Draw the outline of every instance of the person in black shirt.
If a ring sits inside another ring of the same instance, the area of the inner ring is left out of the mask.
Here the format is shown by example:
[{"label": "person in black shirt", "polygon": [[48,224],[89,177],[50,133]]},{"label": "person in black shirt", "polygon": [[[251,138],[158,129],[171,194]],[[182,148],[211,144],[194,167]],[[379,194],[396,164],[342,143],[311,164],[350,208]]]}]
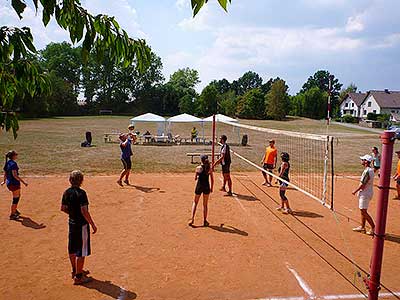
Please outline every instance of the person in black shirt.
[{"label": "person in black shirt", "polygon": [[68,251],[72,269],[72,277],[74,281],[74,284],[83,284],[89,282],[92,278],[86,277],[89,271],[83,271],[85,257],[91,255],[89,223],[93,230],[93,234],[97,233],[97,228],[88,210],[89,202],[85,191],[80,188],[84,179],[82,171],[76,170],[71,172],[69,180],[72,186],[65,191],[62,198],[61,211],[69,215],[69,232]]},{"label": "person in black shirt", "polygon": [[232,196],[232,181],[230,175],[230,169],[231,161],[230,148],[228,144],[226,143],[227,139],[227,135],[222,135],[220,138],[220,144],[222,144],[220,152],[220,158],[214,163],[213,168],[218,164],[221,164],[222,168],[223,181],[223,185],[220,190],[222,191],[226,191],[226,182],[228,185],[228,190],[227,194],[228,196]]},{"label": "person in black shirt", "polygon": [[290,165],[289,161],[290,157],[288,153],[286,152],[282,152],[281,154],[281,158],[282,162],[279,168],[278,167],[279,177],[282,179],[286,181],[286,182],[279,180],[280,186],[279,188],[279,192],[281,200],[281,206],[276,209],[278,210],[288,214],[292,214],[293,213],[290,207],[288,199],[285,194],[288,186],[289,178]]},{"label": "person in black shirt", "polygon": [[[204,221],[203,225],[206,227],[210,225],[207,220],[208,210],[208,204],[209,194],[213,191],[213,187],[214,181],[211,167],[207,155],[201,155],[201,160],[202,164],[196,168],[196,172],[195,179],[197,182],[195,190],[195,196],[192,208],[192,217],[190,221],[189,226],[193,226],[197,207],[201,194],[203,194],[203,205]],[[209,178],[211,178],[211,187],[210,185]]]}]

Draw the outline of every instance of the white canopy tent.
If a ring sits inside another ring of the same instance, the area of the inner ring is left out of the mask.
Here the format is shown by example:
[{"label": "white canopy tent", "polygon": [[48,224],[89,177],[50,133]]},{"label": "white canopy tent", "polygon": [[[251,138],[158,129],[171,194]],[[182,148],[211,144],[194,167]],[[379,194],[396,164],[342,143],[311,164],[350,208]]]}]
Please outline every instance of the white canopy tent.
[{"label": "white canopy tent", "polygon": [[202,119],[186,113],[184,113],[170,118],[166,120],[170,123],[194,123],[203,122],[203,119]]},{"label": "white canopy tent", "polygon": [[167,120],[163,117],[152,113],[146,113],[130,119],[131,123],[133,124],[136,122],[153,122],[162,123],[166,121]]},{"label": "white canopy tent", "polygon": [[163,117],[152,113],[146,113],[130,119],[131,123],[131,124],[135,125],[135,123],[140,122],[150,122],[157,123],[157,127],[158,127],[157,131],[157,135],[164,135],[164,133],[166,130],[166,118]]},{"label": "white canopy tent", "polygon": [[184,113],[179,115],[171,117],[172,118],[167,119],[168,124],[171,125],[171,123],[201,123],[202,129],[203,141],[205,141],[204,137],[204,124],[203,119],[202,119],[186,113]]},{"label": "white canopy tent", "polygon": [[[216,114],[215,116],[216,122],[226,121],[229,122],[239,122],[238,120],[227,116],[222,114]],[[213,116],[211,116],[204,119],[202,120],[205,122],[212,122],[213,120]]]}]

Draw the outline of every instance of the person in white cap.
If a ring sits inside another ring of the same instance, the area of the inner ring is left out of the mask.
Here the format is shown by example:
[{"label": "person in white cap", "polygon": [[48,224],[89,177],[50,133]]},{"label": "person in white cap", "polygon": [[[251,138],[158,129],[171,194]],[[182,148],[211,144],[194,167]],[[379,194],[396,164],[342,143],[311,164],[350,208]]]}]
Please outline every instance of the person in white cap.
[{"label": "person in white cap", "polygon": [[[367,211],[369,203],[373,196],[373,191],[374,171],[371,167],[371,162],[373,161],[373,157],[370,155],[365,155],[360,157],[361,163],[364,167],[364,170],[361,176],[360,183],[357,189],[352,192],[353,196],[358,193],[359,204],[359,208],[361,213],[361,225],[353,229],[353,231],[360,232],[365,232],[369,235],[373,235],[374,233],[375,226],[374,222],[372,218]],[[366,231],[365,225],[367,221],[371,227],[370,231]]]}]

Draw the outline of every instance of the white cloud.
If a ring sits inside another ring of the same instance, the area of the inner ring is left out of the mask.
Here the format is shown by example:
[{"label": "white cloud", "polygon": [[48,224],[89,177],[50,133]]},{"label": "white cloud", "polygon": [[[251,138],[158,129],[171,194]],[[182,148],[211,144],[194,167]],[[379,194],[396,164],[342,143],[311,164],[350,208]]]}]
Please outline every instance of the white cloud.
[{"label": "white cloud", "polygon": [[345,30],[347,31],[345,32],[359,32],[364,30],[364,25],[361,14],[356,16],[348,18]]},{"label": "white cloud", "polygon": [[193,17],[189,17],[182,20],[178,25],[180,27],[185,30],[190,31],[203,31],[211,29],[212,8],[210,10],[209,5],[205,5],[201,10],[193,19]]},{"label": "white cloud", "polygon": [[179,10],[183,10],[187,8],[188,6],[189,8],[189,0],[176,0],[175,4],[176,6]]}]

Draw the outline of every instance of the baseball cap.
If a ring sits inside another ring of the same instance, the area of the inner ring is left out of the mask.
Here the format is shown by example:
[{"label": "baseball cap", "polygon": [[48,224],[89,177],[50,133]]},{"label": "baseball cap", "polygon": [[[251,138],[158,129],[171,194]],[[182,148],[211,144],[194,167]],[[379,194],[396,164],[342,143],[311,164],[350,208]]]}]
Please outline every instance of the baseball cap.
[{"label": "baseball cap", "polygon": [[365,154],[367,155],[361,156],[360,157],[361,160],[365,160],[369,162],[371,162],[373,159],[371,155]]}]

